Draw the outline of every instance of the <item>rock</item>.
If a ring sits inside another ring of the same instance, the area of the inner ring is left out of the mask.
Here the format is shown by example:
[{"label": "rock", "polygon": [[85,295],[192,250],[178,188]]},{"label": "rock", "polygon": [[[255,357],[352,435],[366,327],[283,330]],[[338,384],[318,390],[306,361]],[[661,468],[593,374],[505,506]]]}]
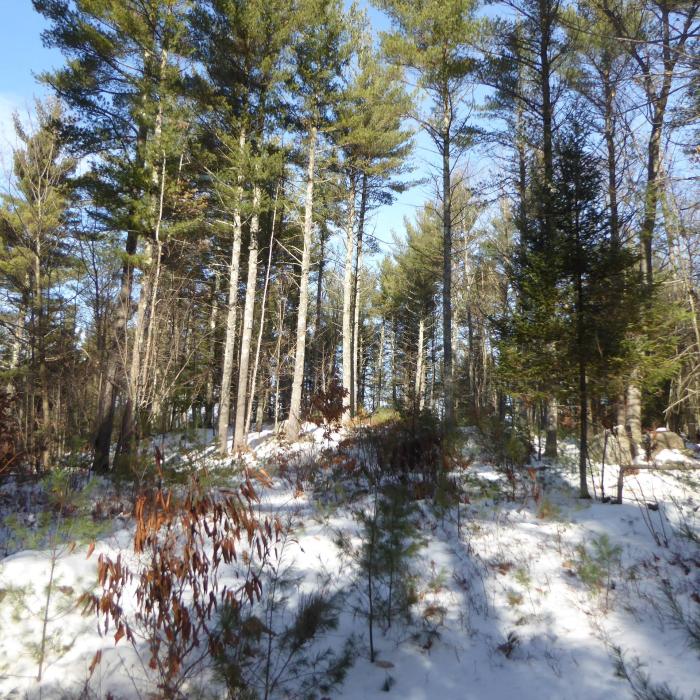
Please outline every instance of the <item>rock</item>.
[{"label": "rock", "polygon": [[[629,438],[625,434],[618,431],[618,436],[608,435],[607,446],[605,456],[605,461],[606,465],[614,464],[621,465],[630,465],[632,461],[631,447]],[[600,434],[592,438],[589,445],[589,451],[591,459],[598,462],[602,461],[604,442],[604,436]]]},{"label": "rock", "polygon": [[651,435],[655,444],[654,453],[660,452],[663,449],[675,449],[682,450],[686,447],[684,441],[677,433],[667,430],[657,431]]}]

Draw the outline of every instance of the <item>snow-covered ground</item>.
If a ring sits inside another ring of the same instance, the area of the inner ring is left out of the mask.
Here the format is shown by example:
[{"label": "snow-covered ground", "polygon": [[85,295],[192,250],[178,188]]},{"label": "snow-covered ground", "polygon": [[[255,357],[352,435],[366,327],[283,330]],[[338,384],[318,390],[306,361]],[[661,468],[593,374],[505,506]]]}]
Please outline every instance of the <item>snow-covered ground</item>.
[{"label": "snow-covered ground", "polygon": [[[327,478],[304,490],[295,479],[275,477],[274,466],[281,460],[297,469],[338,446],[345,435],[334,434],[329,441],[320,429],[309,425],[303,439],[292,445],[278,442],[271,430],[251,434],[247,464],[266,468],[273,476],[273,486],[261,492],[260,511],[278,514],[291,530],[280,557],[296,578],[288,605],[317,588],[339,594],[339,624],[317,643],[339,651],[352,638],[354,661],[343,684],[321,696],[360,699],[396,694],[406,700],[468,698],[597,699],[675,696],[641,695],[645,681],[659,689],[664,684],[680,698],[696,698],[700,684],[700,648],[685,626],[700,625],[700,475],[697,463],[669,449],[657,457],[655,466],[626,476],[622,505],[577,499],[574,449],[569,447],[559,465],[542,465],[518,475],[515,500],[510,500],[511,486],[471,433],[463,448],[475,461],[453,475],[464,493],[458,516],[455,504],[437,511],[430,502],[420,501],[412,518],[421,542],[409,564],[416,584],[410,622],[397,622],[387,630],[375,627],[376,662],[369,661],[367,619],[361,612],[364,597],[357,567],[337,543],[343,538],[359,547],[360,525],[356,512],[371,506],[371,499],[360,493],[349,498],[341,485]],[[101,637],[94,617],[83,617],[76,601],[81,592],[94,589],[98,553],[129,555],[132,534],[128,518],[115,516],[89,559],[86,545],[73,548],[58,541],[52,549],[25,549],[0,560],[0,698],[49,697],[148,697],[150,673],[143,658],[124,640],[115,646],[113,632]],[[162,444],[166,458],[187,466],[225,467],[204,433],[187,442],[169,436]],[[41,684],[36,682],[38,650],[44,624],[47,631],[46,661]],[[607,466],[605,494],[615,495],[617,467]],[[43,615],[52,559],[55,585],[48,616]],[[189,697],[218,697],[214,686],[188,688]],[[632,683],[616,674],[615,657],[623,659]],[[101,661],[90,678],[89,665],[99,649]],[[20,521],[31,530],[33,520]]]}]

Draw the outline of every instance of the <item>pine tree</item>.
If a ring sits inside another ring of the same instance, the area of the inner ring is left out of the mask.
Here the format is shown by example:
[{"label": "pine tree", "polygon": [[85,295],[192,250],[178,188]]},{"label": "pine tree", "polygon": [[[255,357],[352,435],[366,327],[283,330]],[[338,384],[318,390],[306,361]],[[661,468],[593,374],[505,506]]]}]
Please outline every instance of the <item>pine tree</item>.
[{"label": "pine tree", "polygon": [[478,26],[474,16],[476,4],[473,0],[422,0],[418,2],[403,0],[377,0],[376,5],[386,11],[392,21],[393,31],[382,35],[382,46],[389,60],[414,72],[419,86],[429,96],[430,106],[428,114],[414,114],[433,142],[440,157],[443,246],[442,301],[443,323],[443,378],[445,426],[449,429],[454,424],[454,402],[452,332],[452,197],[454,184],[452,178],[455,162],[469,141],[470,125],[460,109],[474,69],[474,60],[471,47]]},{"label": "pine tree", "polygon": [[611,231],[611,218],[604,205],[602,179],[598,161],[586,151],[586,132],[575,122],[557,143],[555,164],[556,224],[557,236],[561,250],[561,278],[565,285],[562,314],[565,325],[575,329],[566,339],[568,343],[563,347],[571,375],[577,374],[580,436],[579,455],[580,497],[589,498],[587,485],[588,436],[590,387],[595,386],[599,392],[609,391],[616,367],[625,355],[625,334],[637,317],[638,308],[628,291],[634,289],[631,268],[635,261],[633,256],[620,248]]},{"label": "pine tree", "polygon": [[162,165],[167,161],[165,132],[172,127],[164,111],[175,102],[166,98],[176,92],[180,74],[176,62],[177,56],[186,52],[182,4],[176,0],[157,0],[146,5],[133,1],[98,0],[88,4],[62,0],[33,0],[34,8],[51,22],[50,28],[43,33],[44,42],[63,51],[71,60],[66,66],[42,78],[67,105],[73,119],[66,122],[66,132],[77,154],[97,156],[94,167],[82,181],[95,205],[95,216],[111,229],[125,234],[124,260],[110,341],[105,344],[103,393],[100,398],[95,443],[94,468],[100,471],[107,469],[118,398],[127,391],[126,443],[130,443],[134,391],[129,396],[129,354],[133,358],[132,367],[138,364],[145,328],[136,326],[136,346],[130,354],[125,344],[131,311],[134,270],[139,239],[153,240],[160,213],[159,201],[165,184]]},{"label": "pine tree", "polygon": [[343,294],[342,383],[346,392],[344,422],[356,413],[358,336],[360,303],[358,282],[365,224],[369,211],[379,203],[389,203],[394,192],[401,191],[405,185],[398,177],[403,174],[410,146],[410,132],[403,127],[402,120],[409,110],[408,98],[400,81],[401,71],[382,64],[380,57],[374,54],[369,37],[364,36],[358,53],[356,73],[340,98],[334,140],[342,152],[342,166],[347,184],[347,211]]},{"label": "pine tree", "polygon": [[301,425],[302,401],[306,351],[309,276],[314,222],[314,189],[316,181],[316,162],[319,140],[333,121],[333,102],[340,89],[340,75],[351,54],[350,28],[339,0],[301,0],[298,10],[299,31],[293,45],[294,59],[293,65],[294,75],[291,88],[294,92],[296,117],[305,134],[306,162],[302,251],[296,333],[295,358],[291,397],[286,432],[289,439],[297,439]]},{"label": "pine tree", "polygon": [[393,257],[391,263],[383,265],[380,280],[382,295],[382,312],[386,319],[394,319],[395,351],[403,365],[403,371],[397,373],[397,365],[391,371],[402,378],[399,385],[403,387],[401,405],[405,410],[418,411],[423,408],[425,398],[427,362],[425,351],[429,337],[435,330],[432,320],[439,296],[439,283],[442,259],[441,246],[442,222],[433,203],[420,210],[414,222],[404,220],[406,237]]},{"label": "pine tree", "polygon": [[39,470],[49,469],[51,457],[57,454],[57,422],[52,410],[55,394],[53,387],[59,383],[62,372],[61,363],[70,364],[70,359],[62,349],[60,328],[66,323],[64,316],[66,304],[59,287],[76,273],[69,235],[72,188],[70,181],[76,162],[65,154],[65,144],[59,132],[59,125],[62,114],[59,102],[45,104],[37,103],[36,114],[37,123],[34,132],[26,131],[15,114],[15,130],[22,144],[13,154],[13,185],[2,197],[0,212],[0,268],[11,292],[18,299],[16,349],[11,363],[9,381],[14,393],[15,379],[13,375],[23,365],[26,419],[31,428],[25,447]]},{"label": "pine tree", "polygon": [[[505,51],[495,50],[495,61],[489,57],[483,75],[486,82],[496,88],[498,94],[496,103],[500,108],[509,107],[515,112],[514,122],[518,163],[516,180],[519,200],[519,229],[522,247],[526,248],[529,244],[524,238],[533,227],[539,229],[537,235],[542,239],[535,246],[545,247],[548,239],[554,240],[553,219],[554,136],[558,110],[565,94],[566,82],[562,79],[566,66],[567,51],[561,25],[562,3],[558,0],[507,0],[506,4],[515,11],[515,19],[495,22],[493,42],[505,46]],[[545,454],[550,457],[557,457],[557,432],[558,410],[555,396],[541,397],[547,406],[547,426]],[[528,197],[526,190],[535,177],[539,183],[538,197]],[[535,216],[538,221],[535,225],[527,221],[528,216]],[[542,276],[539,282],[544,282],[547,276]]]}]

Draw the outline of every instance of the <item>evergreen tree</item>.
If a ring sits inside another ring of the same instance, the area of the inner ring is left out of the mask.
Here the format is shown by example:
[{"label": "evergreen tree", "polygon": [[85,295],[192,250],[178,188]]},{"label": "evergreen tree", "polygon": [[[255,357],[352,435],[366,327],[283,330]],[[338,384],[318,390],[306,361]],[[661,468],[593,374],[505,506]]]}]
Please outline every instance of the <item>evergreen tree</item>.
[{"label": "evergreen tree", "polygon": [[[73,119],[66,122],[66,132],[77,155],[93,156],[93,166],[83,181],[95,206],[94,216],[109,230],[125,234],[125,245],[119,292],[109,341],[105,343],[103,391],[99,403],[94,466],[99,471],[107,470],[118,397],[126,391],[126,445],[131,443],[134,390],[134,375],[138,370],[144,333],[143,325],[137,325],[132,352],[126,347],[127,324],[131,315],[133,281],[139,238],[154,240],[161,212],[160,202],[165,184],[164,167],[176,167],[179,160],[165,145],[173,143],[166,134],[181,135],[182,125],[175,98],[181,74],[176,59],[186,52],[183,7],[179,0],[155,0],[146,4],[130,0],[123,2],[108,0],[86,3],[67,0],[33,0],[35,9],[52,23],[42,36],[48,46],[58,48],[71,58],[66,66],[42,77],[67,105]],[[144,257],[149,263],[150,253],[146,251]]]},{"label": "evergreen tree", "polygon": [[24,128],[15,114],[15,130],[22,145],[13,154],[13,185],[2,197],[0,212],[0,269],[16,309],[14,320],[15,334],[7,379],[13,395],[20,385],[25,402],[22,412],[30,428],[24,447],[39,470],[47,470],[58,451],[57,424],[52,408],[56,385],[61,384],[62,364],[70,365],[72,359],[68,353],[76,353],[75,337],[66,349],[63,344],[63,329],[68,333],[71,325],[66,313],[68,303],[61,288],[78,273],[68,232],[71,223],[70,210],[72,191],[70,178],[75,168],[75,160],[67,156],[59,130],[61,110],[56,101],[44,105],[37,103],[35,131],[31,132]]},{"label": "evergreen tree", "polygon": [[342,379],[345,396],[344,422],[356,413],[358,337],[360,300],[358,283],[365,225],[370,210],[379,204],[391,202],[393,193],[400,191],[406,186],[399,178],[405,171],[405,164],[410,148],[410,132],[403,127],[403,118],[409,111],[408,98],[401,83],[401,70],[381,64],[381,58],[373,52],[369,36],[364,36],[357,58],[357,71],[341,96],[334,140],[342,152],[342,166],[347,184],[347,209],[343,298]]},{"label": "evergreen tree", "polygon": [[301,424],[302,393],[305,367],[309,278],[314,218],[314,190],[316,182],[316,162],[319,139],[331,126],[334,118],[334,102],[340,90],[340,76],[351,55],[351,29],[338,0],[301,0],[298,10],[299,29],[293,45],[293,77],[290,87],[293,91],[296,120],[305,135],[306,163],[302,255],[301,262],[299,302],[297,316],[295,358],[289,413],[286,429],[287,436],[292,440],[298,436]]},{"label": "evergreen tree", "polygon": [[443,237],[442,305],[443,323],[443,384],[445,425],[448,429],[454,424],[454,404],[452,332],[452,229],[453,223],[452,200],[454,184],[452,176],[456,160],[469,142],[471,127],[461,108],[474,71],[474,59],[471,48],[478,26],[474,16],[476,5],[475,0],[422,0],[415,2],[404,0],[377,0],[376,5],[386,11],[392,21],[393,31],[382,35],[382,46],[389,60],[398,65],[405,66],[417,76],[418,85],[428,97],[430,104],[428,113],[414,112],[414,116],[433,142],[440,158],[441,186],[440,190]]}]

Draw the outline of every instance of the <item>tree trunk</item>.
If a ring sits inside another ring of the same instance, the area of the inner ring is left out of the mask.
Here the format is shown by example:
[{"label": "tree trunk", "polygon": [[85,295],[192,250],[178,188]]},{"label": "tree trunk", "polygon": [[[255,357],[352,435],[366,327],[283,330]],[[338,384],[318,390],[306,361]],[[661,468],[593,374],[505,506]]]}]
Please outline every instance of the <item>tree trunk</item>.
[{"label": "tree trunk", "polygon": [[557,435],[558,429],[558,406],[555,398],[549,398],[547,405],[547,423],[546,430],[545,453],[545,457],[556,459],[558,455]]},{"label": "tree trunk", "polygon": [[378,351],[376,375],[376,390],[373,408],[376,411],[381,405],[383,385],[383,368],[384,358],[385,330],[386,320],[382,319],[379,342]]},{"label": "tree trunk", "polygon": [[419,322],[419,329],[417,351],[417,358],[415,379],[414,388],[414,410],[422,411],[424,407],[424,387],[423,383],[424,377],[424,334],[425,324],[424,317],[421,316]]},{"label": "tree trunk", "polygon": [[325,391],[326,387],[323,377],[324,373],[323,371],[324,355],[322,321],[322,305],[323,281],[325,266],[325,253],[326,235],[323,231],[320,237],[320,245],[318,269],[316,295],[316,302],[314,332],[314,348],[313,371],[314,378],[313,387],[314,393],[318,393],[319,389]]},{"label": "tree trunk", "polygon": [[451,172],[450,153],[451,143],[449,121],[450,108],[449,100],[445,99],[444,110],[445,125],[443,131],[442,156],[442,189],[443,207],[442,216],[443,238],[443,288],[442,292],[443,312],[443,341],[444,353],[443,376],[444,398],[444,424],[447,431],[451,430],[454,424],[454,397],[452,351],[452,292],[451,288],[452,268],[452,251]]},{"label": "tree trunk", "polygon": [[112,347],[107,353],[107,365],[105,371],[105,389],[98,408],[98,426],[96,432],[93,471],[104,473],[109,469],[109,455],[115,414],[120,382],[118,378],[120,359],[126,352],[127,323],[131,313],[131,298],[133,278],[133,268],[131,260],[136,252],[137,236],[136,231],[129,231],[127,236],[124,262],[122,268],[120,286],[114,317]]},{"label": "tree trunk", "polygon": [[395,318],[392,321],[391,344],[391,362],[390,366],[391,378],[392,402],[392,408],[396,410],[398,407],[398,402],[396,378],[397,367],[396,366],[396,344],[397,326]]},{"label": "tree trunk", "polygon": [[352,335],[353,327],[352,309],[353,295],[353,259],[356,251],[355,240],[355,181],[352,177],[348,197],[348,213],[346,225],[346,248],[343,287],[342,336],[342,382],[344,393],[342,423],[347,426],[351,421],[353,414],[353,397],[354,393],[353,370],[353,339]]},{"label": "tree trunk", "polygon": [[615,131],[614,86],[611,81],[608,67],[601,74],[603,83],[604,97],[604,122],[608,177],[608,197],[609,201],[611,241],[614,247],[620,246],[620,237],[619,214],[617,192],[617,154],[615,144]]},{"label": "tree trunk", "polygon": [[309,273],[313,226],[313,197],[314,193],[317,126],[312,126],[309,134],[308,161],[305,207],[303,247],[296,337],[295,362],[289,415],[286,432],[288,438],[293,441],[298,437],[301,426],[301,404],[304,373],[307,324]]},{"label": "tree trunk", "polygon": [[152,261],[152,246],[149,240],[144,243],[144,252],[143,257],[146,262],[140,284],[129,365],[121,427],[116,448],[116,456],[123,457],[130,455],[133,451],[135,439],[135,413],[140,393],[140,387],[143,340],[152,280],[150,268]]},{"label": "tree trunk", "polygon": [[280,307],[278,316],[277,341],[275,355],[275,370],[276,374],[275,379],[274,421],[274,428],[275,434],[277,434],[279,423],[280,394],[281,374],[281,345],[284,328],[285,310],[284,298],[280,297]]},{"label": "tree trunk", "polygon": [[[577,273],[577,331],[579,351],[579,394],[580,428],[579,463],[580,498],[590,498],[587,483],[588,436],[589,402],[586,369],[586,361],[582,351],[584,336],[584,322],[583,318],[584,308],[584,294],[582,274]],[[579,251],[579,256],[583,255]]]},{"label": "tree trunk", "polygon": [[630,383],[627,389],[626,412],[626,428],[627,434],[631,442],[631,449],[633,458],[640,454],[643,439],[642,434],[641,407],[641,393],[634,378]]},{"label": "tree trunk", "polygon": [[205,393],[205,423],[207,428],[214,429],[214,374],[216,351],[216,328],[218,313],[218,295],[220,283],[220,275],[218,269],[214,274],[211,292],[211,306],[209,320],[209,329],[210,357],[208,361],[207,374]]},{"label": "tree trunk", "polygon": [[[8,365],[8,369],[11,375],[19,367],[19,363],[21,347],[24,340],[25,324],[25,315],[26,313],[23,293],[23,299],[18,308],[17,322],[11,345],[10,357]],[[6,391],[9,397],[13,397],[16,395],[15,378],[11,376],[6,385]]]},{"label": "tree trunk", "polygon": [[[252,417],[253,398],[257,387],[257,377],[265,320],[266,305],[272,261],[274,245],[274,237],[277,213],[277,198],[279,185],[276,190],[274,206],[271,227],[271,234],[269,244],[268,258],[261,307],[258,336],[257,340],[255,357],[251,381],[251,388],[246,416],[246,424],[245,429],[246,435],[249,431]],[[258,412],[261,415],[260,409]]]},{"label": "tree trunk", "polygon": [[358,412],[358,401],[360,369],[359,365],[361,352],[360,346],[361,342],[360,327],[360,278],[362,262],[362,237],[360,228],[357,239],[357,252],[355,264],[354,283],[353,318],[352,349],[352,411],[355,416]]},{"label": "tree trunk", "polygon": [[[239,206],[242,195],[241,176],[238,177],[239,184],[237,190],[238,202],[233,213],[233,230],[234,234],[231,261],[229,267],[229,284],[227,313],[219,407],[218,434],[219,451],[222,456],[228,455],[228,433],[230,413],[230,397],[234,355],[236,328],[237,304],[241,246],[242,240],[242,224]],[[241,130],[239,145],[242,152],[246,141],[245,131]]]},{"label": "tree trunk", "polygon": [[[250,224],[250,233],[248,268],[243,319],[243,325],[240,349],[240,357],[238,371],[238,379],[237,400],[233,446],[234,452],[242,450],[246,447],[246,415],[250,357],[255,305],[258,259],[258,244],[260,191],[258,185],[253,186],[253,213]],[[250,385],[252,395],[254,385]]]},{"label": "tree trunk", "polygon": [[352,359],[352,382],[353,392],[351,397],[353,415],[357,414],[358,410],[359,378],[360,374],[359,361],[359,348],[361,340],[360,333],[360,311],[361,307],[360,290],[360,282],[362,266],[364,228],[368,197],[368,179],[366,173],[363,172],[361,189],[360,206],[356,244],[357,250],[355,258],[355,266],[353,278],[354,291],[353,296],[353,308]]}]

